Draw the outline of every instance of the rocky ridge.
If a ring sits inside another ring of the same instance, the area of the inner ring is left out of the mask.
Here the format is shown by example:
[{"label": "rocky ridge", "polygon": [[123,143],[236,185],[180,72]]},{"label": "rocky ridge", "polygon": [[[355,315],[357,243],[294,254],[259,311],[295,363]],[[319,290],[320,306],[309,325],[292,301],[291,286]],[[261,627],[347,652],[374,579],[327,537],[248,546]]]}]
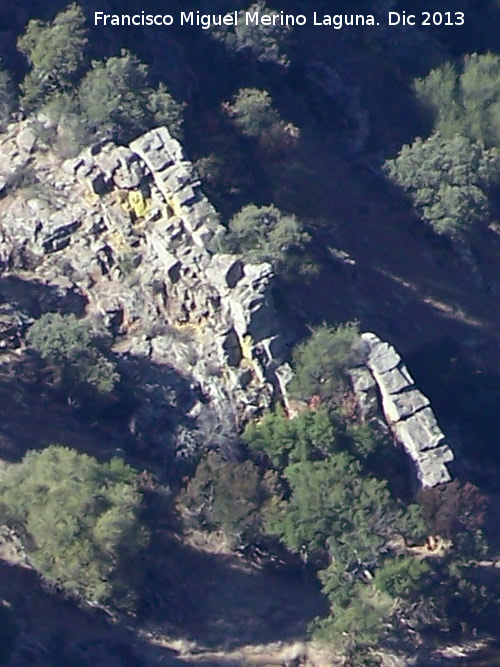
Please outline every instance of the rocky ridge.
[{"label": "rocky ridge", "polygon": [[[60,295],[72,290],[85,298],[87,316],[97,325],[103,325],[115,335],[115,352],[122,358],[147,358],[156,368],[174,368],[192,392],[189,415],[196,421],[209,422],[212,433],[233,433],[239,423],[270,404],[274,395],[281,392],[290,372],[283,362],[286,352],[270,293],[273,277],[270,264],[250,265],[241,258],[216,252],[218,240],[225,232],[179,142],[172,138],[165,127],[152,130],[125,147],[108,143],[90,148],[77,157],[65,160],[38,148],[36,135],[27,123],[12,125],[0,141],[1,166],[0,171],[0,268],[3,277],[13,275],[54,288]],[[161,410],[161,386],[158,396],[153,410]]]},{"label": "rocky ridge", "polygon": [[[5,280],[14,275],[61,296],[76,295],[85,305],[86,314],[96,327],[105,326],[115,337],[114,351],[120,359],[146,360],[141,367],[141,382],[149,388],[148,403],[129,419],[133,435],[157,433],[156,444],[161,448],[171,400],[166,388],[174,385],[173,393],[190,395],[182,407],[194,427],[177,436],[179,451],[188,454],[201,443],[214,442],[229,449],[240,424],[271,404],[274,397],[284,395],[292,372],[286,362],[287,348],[271,296],[273,274],[270,264],[251,265],[240,257],[218,253],[218,242],[225,232],[179,142],[173,139],[166,128],[153,129],[125,147],[108,142],[88,149],[77,157],[65,160],[37,147],[37,138],[28,122],[13,124],[0,140],[0,154],[3,158],[0,170],[0,273],[2,280],[0,311],[0,347],[7,348],[19,345],[19,331],[26,328],[37,314],[11,305],[15,298],[4,289]],[[451,479],[446,464],[454,458],[427,399],[418,389],[394,348],[370,333],[362,334],[362,364],[350,372],[363,420],[380,416],[414,462],[421,485],[433,486]],[[53,302],[42,303],[39,289],[38,313],[55,309]]]},{"label": "rocky ridge", "polygon": [[366,332],[361,335],[360,349],[362,364],[350,370],[351,382],[358,401],[361,416],[364,420],[377,419],[382,415],[384,424],[387,424],[394,437],[414,463],[418,481],[424,487],[432,487],[452,480],[447,464],[454,460],[454,454],[438,424],[428,398],[415,386],[415,382],[393,346],[383,341],[373,333]]}]

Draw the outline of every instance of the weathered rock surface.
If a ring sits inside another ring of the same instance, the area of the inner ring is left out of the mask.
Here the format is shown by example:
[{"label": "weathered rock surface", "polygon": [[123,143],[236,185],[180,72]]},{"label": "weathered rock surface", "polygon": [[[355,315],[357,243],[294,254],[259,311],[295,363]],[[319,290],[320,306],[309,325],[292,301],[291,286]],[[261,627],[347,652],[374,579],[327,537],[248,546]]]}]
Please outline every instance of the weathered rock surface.
[{"label": "weathered rock surface", "polygon": [[[125,358],[144,358],[161,367],[173,367],[203,399],[195,420],[206,422],[217,436],[232,429],[242,419],[269,405],[275,392],[283,388],[288,374],[282,364],[286,353],[270,293],[273,277],[270,265],[249,265],[242,258],[215,253],[216,242],[225,232],[212,205],[205,197],[180,144],[163,128],[152,130],[125,147],[109,143],[86,150],[75,159],[62,160],[48,152],[37,151],[28,125],[20,122],[0,138],[0,200],[0,270],[3,276],[13,275],[54,287],[59,291],[74,290],[85,297],[87,316],[97,324],[103,322],[116,336],[116,352]],[[0,338],[12,336],[8,312],[0,318]]]},{"label": "weathered rock surface", "polygon": [[452,480],[447,466],[454,458],[453,451],[445,441],[445,436],[438,424],[428,398],[416,387],[413,379],[393,346],[381,340],[373,333],[362,333],[360,348],[364,364],[350,371],[352,386],[357,397],[360,413],[364,420],[375,418],[381,413],[394,436],[415,464],[417,477],[422,486],[430,487]]}]

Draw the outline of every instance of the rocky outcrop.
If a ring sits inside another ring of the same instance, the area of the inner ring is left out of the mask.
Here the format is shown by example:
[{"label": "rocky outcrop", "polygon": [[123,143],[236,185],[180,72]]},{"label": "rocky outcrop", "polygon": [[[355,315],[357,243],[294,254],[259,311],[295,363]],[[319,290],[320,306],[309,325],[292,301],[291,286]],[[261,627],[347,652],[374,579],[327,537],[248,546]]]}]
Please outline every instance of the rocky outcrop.
[{"label": "rocky outcrop", "polygon": [[447,466],[454,458],[453,452],[445,440],[445,436],[438,424],[428,398],[416,387],[413,379],[393,346],[381,340],[374,333],[362,333],[360,349],[363,364],[350,371],[352,385],[357,398],[361,416],[364,420],[375,418],[381,413],[394,437],[413,461],[420,484],[425,487],[432,487],[452,480]]},{"label": "rocky outcrop", "polygon": [[[119,356],[147,359],[158,367],[173,367],[204,400],[191,407],[194,420],[210,422],[213,432],[230,431],[242,419],[269,405],[275,392],[283,389],[289,375],[283,363],[285,349],[270,293],[274,273],[268,264],[252,265],[238,257],[216,253],[217,240],[226,233],[182,149],[165,128],[154,129],[125,147],[107,143],[87,150],[75,159],[61,160],[49,152],[37,151],[36,140],[27,124],[13,125],[0,142],[0,212],[2,223],[0,234],[0,267],[4,276],[15,275],[65,291],[72,290],[85,296],[87,316],[97,324],[102,323],[114,333]],[[9,320],[2,326],[6,337],[11,336]]]}]

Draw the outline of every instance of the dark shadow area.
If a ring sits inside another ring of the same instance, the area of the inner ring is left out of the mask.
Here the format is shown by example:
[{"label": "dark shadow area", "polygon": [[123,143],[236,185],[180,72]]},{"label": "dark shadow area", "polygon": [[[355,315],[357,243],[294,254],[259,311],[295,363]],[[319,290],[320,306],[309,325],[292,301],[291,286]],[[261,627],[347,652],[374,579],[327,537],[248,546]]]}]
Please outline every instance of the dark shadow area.
[{"label": "dark shadow area", "polygon": [[23,311],[31,317],[37,318],[45,312],[56,311],[66,314],[72,313],[78,316],[83,314],[86,303],[85,298],[75,290],[60,291],[57,287],[11,275],[0,276],[0,304],[8,304]]},{"label": "dark shadow area", "polygon": [[433,404],[443,429],[454,443],[458,459],[462,462],[463,472],[475,483],[486,490],[494,493],[497,489],[500,464],[500,448],[497,444],[500,440],[500,423],[498,417],[500,402],[500,375],[488,370],[484,365],[483,361],[486,350],[477,347],[461,345],[451,338],[446,338],[433,344],[427,343],[406,359],[418,385],[424,393],[432,397]]},{"label": "dark shadow area", "polygon": [[[149,648],[146,642],[139,640],[133,631],[121,624],[111,624],[108,615],[99,609],[81,608],[72,600],[62,595],[45,590],[38,576],[33,571],[17,565],[9,565],[0,560],[0,588],[3,599],[9,604],[20,630],[17,647],[9,665],[13,667],[56,667],[89,667],[93,665],[102,665],[108,667],[142,667],[153,663],[143,660]],[[177,665],[174,652],[163,648],[161,664]]]},{"label": "dark shadow area", "polygon": [[[245,645],[306,638],[307,626],[316,615],[326,614],[329,608],[319,590],[319,586],[301,578],[253,570],[233,556],[212,554],[180,544],[176,539],[164,538],[157,553],[157,571],[147,570],[143,606],[135,620],[124,617],[111,623],[108,615],[102,610],[79,606],[75,601],[59,592],[47,590],[36,573],[19,565],[9,565],[0,560],[0,588],[3,598],[10,606],[21,632],[12,667],[25,667],[35,664],[41,667],[70,667],[96,664],[117,667],[139,667],[156,664],[178,664],[175,652],[147,638],[183,639],[196,642],[198,650],[232,650]],[[183,659],[182,664],[190,664],[189,660]]]},{"label": "dark shadow area", "polygon": [[147,572],[145,587],[147,592],[139,616],[140,623],[174,637],[180,637],[196,641],[200,648],[230,650],[249,644],[258,644],[307,638],[307,625],[316,617],[328,614],[328,601],[321,595],[319,583],[316,578],[301,571],[293,574],[253,568],[234,556],[221,553],[212,553],[183,544],[174,538],[158,536],[153,542],[147,557],[151,564]]}]

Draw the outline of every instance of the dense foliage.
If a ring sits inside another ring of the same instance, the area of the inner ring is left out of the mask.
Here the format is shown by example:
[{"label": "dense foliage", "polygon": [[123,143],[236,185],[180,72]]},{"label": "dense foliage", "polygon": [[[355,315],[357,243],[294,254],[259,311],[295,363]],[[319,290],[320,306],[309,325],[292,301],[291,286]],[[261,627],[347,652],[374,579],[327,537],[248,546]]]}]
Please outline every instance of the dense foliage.
[{"label": "dense foliage", "polygon": [[244,207],[229,221],[229,231],[224,240],[224,247],[231,252],[244,254],[250,261],[257,262],[269,261],[278,271],[288,265],[291,259],[290,254],[303,248],[308,239],[308,235],[303,230],[302,226],[296,216],[285,214],[273,205],[259,207],[252,204]]},{"label": "dense foliage", "polygon": [[92,601],[130,605],[134,601],[135,591],[130,589],[125,572],[125,564],[130,570],[133,560],[146,544],[148,536],[140,521],[141,496],[137,488],[138,478],[134,470],[117,458],[108,463],[100,463],[94,458],[65,447],[54,445],[40,451],[29,451],[21,463],[10,466],[0,481],[1,509],[2,521],[19,531],[34,565],[48,581]]},{"label": "dense foliage", "polygon": [[492,53],[480,54],[475,53],[465,56],[460,67],[450,62],[430,71],[426,77],[416,80],[415,89],[422,102],[430,108],[435,119],[434,124],[435,130],[448,139],[452,139],[457,135],[462,135],[484,148],[500,148],[500,132],[499,128],[500,112],[500,56]]},{"label": "dense foliage", "polygon": [[58,375],[62,388],[72,393],[80,384],[88,385],[94,388],[100,393],[104,394],[112,392],[119,379],[115,363],[109,359],[102,353],[97,344],[97,338],[86,322],[78,319],[73,315],[62,315],[58,313],[46,313],[37,320],[29,329],[26,339],[29,345],[40,354],[41,358],[51,364]]},{"label": "dense foliage", "polygon": [[30,21],[25,32],[18,40],[18,49],[27,58],[30,68],[21,86],[21,106],[27,112],[39,112],[39,136],[52,143],[65,156],[71,156],[97,139],[108,138],[118,142],[128,142],[150,127],[166,124],[174,136],[180,136],[182,123],[182,107],[176,102],[163,84],[153,89],[148,83],[148,68],[135,56],[123,49],[119,55],[92,62],[89,69],[87,56],[88,36],[85,17],[80,6],[73,4],[58,14],[52,22]]},{"label": "dense foliage", "polygon": [[348,323],[333,327],[324,325],[313,331],[311,337],[296,347],[293,354],[293,358],[295,374],[289,387],[290,394],[299,399],[308,400],[315,395],[325,400],[341,400],[347,386],[346,370],[354,364],[357,357],[356,344],[359,339],[358,326],[354,323]]},{"label": "dense foliage", "polygon": [[81,8],[74,3],[64,11],[58,14],[52,22],[45,23],[39,20],[32,19],[28,24],[25,32],[18,40],[18,49],[26,58],[31,67],[22,84],[22,103],[25,108],[30,110],[49,100],[53,96],[72,89],[76,76],[83,71],[85,60],[85,51],[88,41],[85,27],[86,19]]},{"label": "dense foliage", "polygon": [[473,225],[482,222],[488,222],[490,212],[489,207],[488,190],[498,180],[500,173],[500,157],[496,148],[485,150],[468,138],[458,135],[448,139],[437,133],[425,140],[418,137],[411,146],[404,146],[396,158],[386,163],[387,172],[392,179],[409,193],[417,210],[423,219],[429,223],[438,234],[446,234],[453,237],[460,237]]},{"label": "dense foliage", "polygon": [[[272,17],[278,15],[277,11],[269,8],[263,0],[259,0],[238,13],[239,18],[238,25],[217,27],[214,31],[214,37],[219,40],[228,48],[236,52],[249,52],[259,61],[279,64],[285,66],[290,63],[286,54],[286,38],[290,30],[290,26],[283,26],[278,23],[273,24]],[[247,23],[245,19],[245,12],[255,13],[272,18],[268,26],[262,22],[256,23]]]},{"label": "dense foliage", "polygon": [[421,595],[428,566],[407,555],[403,555],[406,544],[422,542],[427,531],[420,508],[415,505],[405,507],[392,497],[385,482],[372,476],[364,466],[366,433],[358,446],[360,434],[343,424],[341,416],[323,406],[316,412],[306,411],[291,420],[279,413],[268,415],[260,422],[248,426],[243,437],[252,450],[267,454],[283,481],[282,494],[264,509],[265,531],[319,570],[318,576],[331,605],[330,617],[317,620],[314,631],[318,639],[331,643],[357,655],[374,647],[387,632],[391,620],[402,615],[410,604]]}]

